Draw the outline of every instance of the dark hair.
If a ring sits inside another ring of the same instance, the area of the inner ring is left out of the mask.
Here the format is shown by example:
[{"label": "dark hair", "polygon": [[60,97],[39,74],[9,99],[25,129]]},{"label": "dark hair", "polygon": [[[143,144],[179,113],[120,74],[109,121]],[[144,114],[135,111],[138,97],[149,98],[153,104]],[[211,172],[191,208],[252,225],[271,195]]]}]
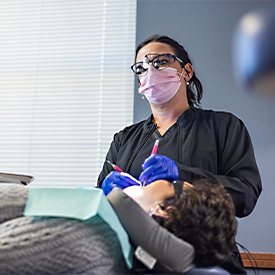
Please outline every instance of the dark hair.
[{"label": "dark hair", "polygon": [[231,252],[235,243],[235,239],[237,228],[237,221],[235,217],[235,210],[233,201],[230,195],[221,184],[212,182],[204,179],[205,180],[198,180],[193,183],[193,188],[184,188],[182,192],[174,197],[165,201],[165,207],[170,206],[174,207],[167,209],[169,217],[163,220],[163,226],[176,235],[194,246],[195,252],[195,257],[194,262],[196,266],[201,267],[213,266],[221,263]]},{"label": "dark hair", "polygon": [[[183,46],[178,43],[178,42],[167,36],[161,35],[153,35],[145,40],[139,44],[136,50],[136,58],[138,53],[143,47],[152,42],[158,42],[167,44],[172,48],[178,58],[179,57],[183,62],[182,67],[184,67],[184,65],[188,63],[192,64],[189,57],[187,52]],[[187,92],[188,104],[191,106],[197,106],[199,107],[201,99],[203,94],[203,90],[202,85],[200,81],[197,77],[194,71],[193,70],[193,75],[191,79],[189,81],[190,85],[187,86]]]}]

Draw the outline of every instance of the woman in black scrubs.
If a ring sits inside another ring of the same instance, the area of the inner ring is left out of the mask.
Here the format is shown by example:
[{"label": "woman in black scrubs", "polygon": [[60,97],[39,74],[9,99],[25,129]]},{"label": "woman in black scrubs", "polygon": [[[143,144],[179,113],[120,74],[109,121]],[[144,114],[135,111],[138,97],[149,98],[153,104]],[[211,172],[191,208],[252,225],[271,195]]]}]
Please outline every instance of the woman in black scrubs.
[{"label": "woman in black scrubs", "polygon": [[[105,159],[120,167],[124,172],[113,171],[112,166],[105,162],[98,179],[98,186],[108,193],[114,186],[125,187],[141,183],[148,184],[159,179],[165,179],[173,183],[186,181],[192,183],[195,179],[208,178],[215,182],[221,182],[233,198],[237,217],[244,217],[250,214],[254,208],[262,189],[261,179],[255,159],[253,146],[248,132],[243,122],[232,113],[201,109],[199,105],[203,92],[202,85],[195,73],[187,52],[178,42],[166,36],[155,35],[142,42],[136,49],[136,62],[131,68],[140,81],[139,93],[147,98],[153,113],[147,119],[127,127],[115,134]],[[221,266],[234,274],[245,274],[236,245],[230,258]],[[159,142],[157,154],[150,156],[154,143],[157,138]]]}]

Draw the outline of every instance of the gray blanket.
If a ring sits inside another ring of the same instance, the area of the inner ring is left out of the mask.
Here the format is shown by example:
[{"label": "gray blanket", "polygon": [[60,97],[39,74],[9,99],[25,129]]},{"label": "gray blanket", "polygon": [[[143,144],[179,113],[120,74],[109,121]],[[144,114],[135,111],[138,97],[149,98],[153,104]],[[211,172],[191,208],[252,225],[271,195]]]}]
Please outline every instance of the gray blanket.
[{"label": "gray blanket", "polygon": [[75,219],[59,218],[24,217],[23,214],[28,192],[28,188],[22,185],[16,184],[0,184],[0,273],[5,274],[126,274],[130,273],[126,266],[121,252],[120,245],[115,233],[109,227],[101,218],[97,216],[84,222]]}]

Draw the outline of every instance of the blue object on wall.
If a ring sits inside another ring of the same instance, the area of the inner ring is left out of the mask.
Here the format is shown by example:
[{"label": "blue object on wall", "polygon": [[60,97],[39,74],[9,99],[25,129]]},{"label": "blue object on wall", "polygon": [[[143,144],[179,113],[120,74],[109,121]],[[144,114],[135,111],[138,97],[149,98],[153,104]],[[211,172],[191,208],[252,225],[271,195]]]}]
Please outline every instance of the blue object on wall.
[{"label": "blue object on wall", "polygon": [[249,12],[242,17],[237,27],[233,41],[233,63],[237,79],[245,86],[258,93],[265,94],[275,94],[275,6],[270,7]]}]

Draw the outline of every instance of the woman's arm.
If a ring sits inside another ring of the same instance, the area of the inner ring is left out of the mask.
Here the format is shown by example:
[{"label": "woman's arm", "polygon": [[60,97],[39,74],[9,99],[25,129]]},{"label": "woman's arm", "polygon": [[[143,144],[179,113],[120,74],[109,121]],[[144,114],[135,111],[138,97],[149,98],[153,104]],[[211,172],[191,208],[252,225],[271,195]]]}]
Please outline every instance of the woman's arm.
[{"label": "woman's arm", "polygon": [[[193,246],[178,238],[161,226],[153,219],[132,199],[128,196],[119,188],[114,188],[110,194],[107,197],[117,214],[121,222],[128,234],[134,245],[140,246],[152,256],[157,259],[160,263],[177,272],[185,272],[194,267],[193,263],[194,255],[194,250]],[[155,203],[149,200],[146,205],[146,209]],[[152,188],[148,194],[144,187],[146,196],[154,189]],[[149,184],[146,188],[150,186]]]},{"label": "woman's arm", "polygon": [[[119,134],[115,134],[113,140],[114,141],[112,141],[105,160],[109,160],[112,163],[116,164],[117,162],[117,156],[118,152],[117,145],[117,141]],[[113,169],[111,165],[105,161],[104,161],[102,170],[99,175],[98,178],[97,183],[97,187],[99,187],[101,188],[102,183],[105,178]]]},{"label": "woman's arm", "polygon": [[[255,159],[253,147],[250,136],[245,126],[242,121],[233,116],[230,116],[227,123],[221,123],[219,130],[218,137],[219,142],[217,146],[214,139],[208,143],[209,148],[218,146],[217,157],[217,164],[215,164],[214,160],[208,157],[207,154],[202,155],[192,147],[194,158],[191,154],[192,162],[193,160],[192,167],[177,163],[179,171],[179,179],[188,181],[192,183],[195,179],[204,178],[211,178],[213,181],[222,182],[225,187],[232,197],[236,208],[236,216],[241,217],[247,216],[251,213],[255,206],[262,189],[260,174]],[[212,169],[204,169],[199,166],[201,158],[208,164],[213,164],[214,168]],[[196,142],[205,142],[205,134],[202,136],[198,136]],[[215,172],[215,165],[219,166]],[[212,131],[212,126],[209,131]]]}]

